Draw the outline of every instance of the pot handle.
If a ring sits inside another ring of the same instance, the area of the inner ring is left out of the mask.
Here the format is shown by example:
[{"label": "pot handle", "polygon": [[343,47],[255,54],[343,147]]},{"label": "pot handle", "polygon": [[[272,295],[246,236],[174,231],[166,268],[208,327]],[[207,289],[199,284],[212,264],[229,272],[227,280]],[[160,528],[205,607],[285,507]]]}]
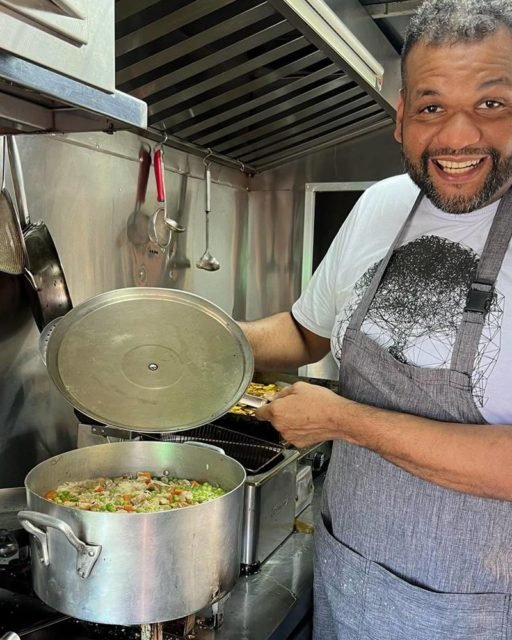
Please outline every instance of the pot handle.
[{"label": "pot handle", "polygon": [[81,578],[86,579],[90,574],[101,552],[101,545],[88,545],[79,539],[68,524],[50,515],[33,511],[19,511],[18,518],[23,528],[35,537],[41,552],[40,560],[47,567],[50,563],[50,559],[46,529],[49,527],[56,529],[64,535],[68,541],[77,550],[77,573]]}]

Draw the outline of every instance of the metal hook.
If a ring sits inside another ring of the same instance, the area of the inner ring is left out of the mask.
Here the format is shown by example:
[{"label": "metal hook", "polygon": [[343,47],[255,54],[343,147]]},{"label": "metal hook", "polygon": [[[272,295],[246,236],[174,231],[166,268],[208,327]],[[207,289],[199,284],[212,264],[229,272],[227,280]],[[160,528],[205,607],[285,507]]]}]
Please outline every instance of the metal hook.
[{"label": "metal hook", "polygon": [[240,167],[240,171],[245,173],[245,167],[244,163],[240,160],[239,159],[237,160],[241,166]]},{"label": "metal hook", "polygon": [[163,135],[162,140],[155,145],[155,149],[160,149],[162,152],[163,155],[163,148],[168,139],[168,134],[164,131],[160,133],[164,134]]},{"label": "metal hook", "polygon": [[203,162],[206,168],[208,168],[211,163],[206,161],[208,158],[213,155],[211,148],[207,148],[207,153],[203,159]]}]

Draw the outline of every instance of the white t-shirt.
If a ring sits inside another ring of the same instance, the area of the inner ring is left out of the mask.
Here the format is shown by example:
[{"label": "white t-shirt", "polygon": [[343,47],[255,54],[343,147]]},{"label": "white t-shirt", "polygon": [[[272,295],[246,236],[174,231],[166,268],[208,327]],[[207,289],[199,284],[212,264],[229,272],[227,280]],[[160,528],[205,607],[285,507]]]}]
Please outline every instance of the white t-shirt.
[{"label": "white t-shirt", "polygon": [[[417,366],[434,368],[449,367],[456,331],[460,323],[469,287],[499,202],[466,214],[450,214],[437,209],[428,199],[424,198],[392,259],[362,326],[362,330],[402,362]],[[291,310],[298,322],[318,335],[330,338],[333,356],[339,365],[341,344],[350,316],[360,300],[374,273],[409,213],[419,191],[407,175],[400,175],[381,181],[365,191],[354,207],[302,295]],[[512,293],[512,250],[508,250],[496,283],[496,297],[485,321],[473,372],[473,397],[485,420],[491,423],[512,423],[512,396],[509,379],[512,374],[512,314],[505,300]]]}]

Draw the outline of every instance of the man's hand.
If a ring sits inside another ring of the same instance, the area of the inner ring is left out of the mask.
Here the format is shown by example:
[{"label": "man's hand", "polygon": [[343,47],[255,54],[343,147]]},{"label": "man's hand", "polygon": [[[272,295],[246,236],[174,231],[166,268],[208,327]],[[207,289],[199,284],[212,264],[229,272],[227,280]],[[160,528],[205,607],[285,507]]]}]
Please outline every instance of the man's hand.
[{"label": "man's hand", "polygon": [[302,447],[328,440],[342,440],[372,450],[394,464],[421,478],[451,489],[479,496],[512,501],[512,425],[466,424],[444,422],[361,404],[339,396],[324,387],[298,382],[278,393],[272,401],[256,411],[256,418],[270,421],[292,445]]},{"label": "man's hand", "polygon": [[298,382],[277,393],[270,403],[256,410],[255,414],[258,419],[270,421],[277,430],[281,433],[285,440],[298,447],[303,447],[340,437],[340,428],[338,416],[343,404],[354,404],[325,388],[302,382]]}]

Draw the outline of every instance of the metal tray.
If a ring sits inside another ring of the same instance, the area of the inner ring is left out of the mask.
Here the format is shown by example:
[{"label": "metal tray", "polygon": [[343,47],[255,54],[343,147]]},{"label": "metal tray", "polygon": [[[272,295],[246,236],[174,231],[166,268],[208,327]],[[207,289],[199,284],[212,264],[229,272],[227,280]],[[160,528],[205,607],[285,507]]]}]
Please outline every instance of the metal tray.
[{"label": "metal tray", "polygon": [[174,432],[206,424],[227,412],[245,392],[253,373],[253,355],[245,336],[235,321],[219,307],[198,295],[171,289],[137,287],[116,290],[99,295],[74,308],[59,321],[49,335],[46,346],[46,362],[49,375],[62,394],[77,410],[101,423],[140,432]]},{"label": "metal tray", "polygon": [[216,425],[209,424],[177,434],[170,434],[162,436],[163,440],[178,442],[195,441],[213,444],[222,448],[226,454],[239,462],[249,474],[257,474],[269,470],[282,459],[284,448],[280,445],[272,443],[223,428]]}]

